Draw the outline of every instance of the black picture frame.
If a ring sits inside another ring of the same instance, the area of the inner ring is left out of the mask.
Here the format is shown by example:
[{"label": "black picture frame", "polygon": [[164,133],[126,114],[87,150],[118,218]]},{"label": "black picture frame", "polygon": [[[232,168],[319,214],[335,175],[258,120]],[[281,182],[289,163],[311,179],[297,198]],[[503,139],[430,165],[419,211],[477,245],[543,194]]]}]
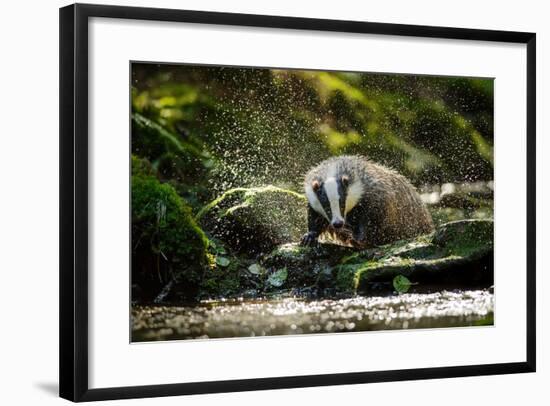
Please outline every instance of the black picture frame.
[{"label": "black picture frame", "polygon": [[[60,260],[60,396],[73,402],[166,396],[349,384],[533,372],[536,368],[536,212],[535,201],[536,53],[536,35],[532,33],[348,21],[163,9],[81,4],[75,4],[60,8]],[[161,21],[322,31],[485,41],[526,44],[527,52],[527,197],[527,279],[526,358],[523,362],[365,372],[299,376],[287,376],[253,379],[89,389],[88,381],[88,109],[88,19],[92,17]]]}]

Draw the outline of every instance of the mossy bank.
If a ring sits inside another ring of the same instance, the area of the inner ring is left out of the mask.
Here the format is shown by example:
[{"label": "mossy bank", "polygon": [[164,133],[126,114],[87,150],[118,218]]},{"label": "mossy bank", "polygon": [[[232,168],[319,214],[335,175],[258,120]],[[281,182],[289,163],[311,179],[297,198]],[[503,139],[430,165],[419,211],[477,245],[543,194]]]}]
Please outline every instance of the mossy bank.
[{"label": "mossy bank", "polygon": [[154,171],[148,162],[132,157],[132,238],[131,242],[132,258],[132,299],[143,301],[191,300],[196,297],[206,269],[208,240],[205,234],[195,221],[191,209],[169,184],[161,183],[154,175]]},{"label": "mossy bank", "polygon": [[365,250],[358,250],[333,244],[319,244],[313,247],[303,247],[297,243],[305,229],[305,198],[298,193],[273,186],[231,189],[193,213],[191,208],[172,186],[159,180],[155,170],[148,161],[133,158],[132,193],[132,268],[133,300],[138,302],[174,303],[223,298],[279,296],[324,297],[339,297],[394,291],[393,279],[400,275],[409,279],[414,290],[435,290],[451,288],[488,287],[493,284],[493,221],[489,219],[475,219],[452,221],[439,225],[434,233]]}]

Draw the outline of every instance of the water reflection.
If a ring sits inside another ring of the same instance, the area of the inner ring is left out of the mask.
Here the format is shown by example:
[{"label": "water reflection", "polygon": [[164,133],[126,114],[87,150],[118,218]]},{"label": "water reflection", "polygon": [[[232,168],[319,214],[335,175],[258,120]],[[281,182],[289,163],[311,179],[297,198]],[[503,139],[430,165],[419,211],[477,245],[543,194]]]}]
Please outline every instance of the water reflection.
[{"label": "water reflection", "polygon": [[147,341],[188,339],[199,338],[246,337],[295,334],[328,333],[352,331],[449,327],[493,324],[494,296],[490,290],[480,290],[460,291],[456,290],[424,294],[414,293],[386,296],[362,297],[334,300],[307,300],[295,298],[260,300],[242,300],[204,302],[196,306],[134,306],[132,312],[132,341]]}]

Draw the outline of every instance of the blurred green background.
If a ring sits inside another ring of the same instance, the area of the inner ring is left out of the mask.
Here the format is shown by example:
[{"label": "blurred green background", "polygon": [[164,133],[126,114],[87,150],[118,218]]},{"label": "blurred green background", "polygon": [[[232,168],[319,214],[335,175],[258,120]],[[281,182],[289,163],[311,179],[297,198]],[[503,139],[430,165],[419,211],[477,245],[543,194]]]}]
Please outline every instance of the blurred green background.
[{"label": "blurred green background", "polygon": [[329,156],[343,154],[363,154],[380,163],[392,167],[409,178],[415,185],[470,182],[493,179],[493,79],[407,75],[174,65],[134,63],[132,67],[132,153],[137,157],[146,159],[162,182],[169,182],[195,210],[230,188],[256,186],[269,184],[301,192],[303,176],[310,168]]}]

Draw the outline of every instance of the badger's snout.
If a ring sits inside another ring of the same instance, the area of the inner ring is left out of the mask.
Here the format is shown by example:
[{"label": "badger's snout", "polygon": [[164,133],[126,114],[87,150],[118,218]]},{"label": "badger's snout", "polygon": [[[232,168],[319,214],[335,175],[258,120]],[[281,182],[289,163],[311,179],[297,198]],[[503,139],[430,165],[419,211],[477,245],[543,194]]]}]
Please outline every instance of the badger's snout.
[{"label": "badger's snout", "polygon": [[330,225],[336,229],[341,229],[344,225],[344,221],[340,219],[336,219],[338,220],[333,220]]}]

